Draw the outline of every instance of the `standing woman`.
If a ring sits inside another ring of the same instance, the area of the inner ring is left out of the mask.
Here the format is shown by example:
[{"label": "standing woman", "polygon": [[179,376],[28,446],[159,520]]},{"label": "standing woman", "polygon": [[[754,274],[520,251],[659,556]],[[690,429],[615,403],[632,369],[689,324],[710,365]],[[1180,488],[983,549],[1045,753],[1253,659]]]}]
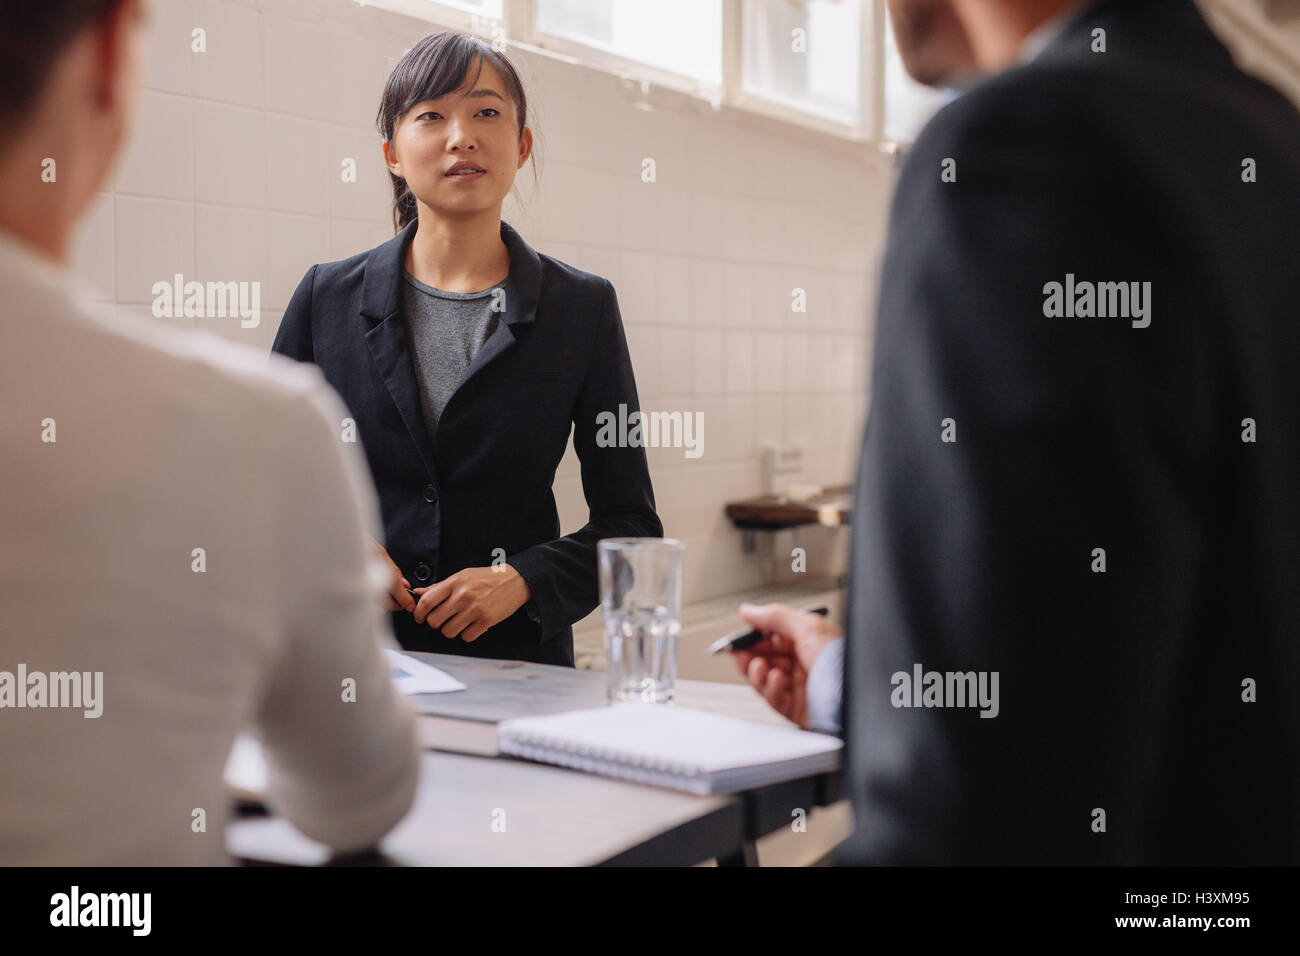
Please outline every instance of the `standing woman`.
[{"label": "standing woman", "polygon": [[[596,542],[603,537],[663,535],[642,446],[597,444],[597,414],[640,408],[616,295],[609,281],[537,252],[501,219],[502,203],[533,147],[524,91],[515,69],[504,56],[473,36],[445,33],[424,38],[399,59],[387,81],[377,118],[395,195],[395,238],[347,260],[312,266],[292,296],[272,349],[318,366],[349,408],[380,497],[388,554],[400,581],[389,592],[395,633],[403,648],[574,665],[572,626],[598,604]],[[572,427],[590,516],[584,528],[562,538],[552,485]]]}]

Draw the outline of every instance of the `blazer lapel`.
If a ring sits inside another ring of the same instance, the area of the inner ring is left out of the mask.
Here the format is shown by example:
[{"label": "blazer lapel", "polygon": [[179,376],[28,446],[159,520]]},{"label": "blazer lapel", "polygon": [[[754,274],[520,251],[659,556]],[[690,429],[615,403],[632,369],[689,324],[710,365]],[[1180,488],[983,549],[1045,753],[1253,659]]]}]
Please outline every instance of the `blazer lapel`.
[{"label": "blazer lapel", "polygon": [[[463,377],[461,385],[470,380],[497,357],[517,342],[516,327],[534,322],[540,289],[540,261],[536,252],[506,222],[501,222],[501,236],[507,246],[510,257],[509,275],[503,284],[504,293],[503,300],[504,311],[498,327],[476,354]],[[450,407],[454,392],[447,402]]]},{"label": "blazer lapel", "polygon": [[392,239],[375,248],[367,259],[362,288],[361,314],[369,324],[365,339],[375,363],[430,476],[436,475],[432,445],[423,417],[411,354],[406,320],[400,307],[400,287],[406,248],[417,227],[417,221],[413,220]]}]

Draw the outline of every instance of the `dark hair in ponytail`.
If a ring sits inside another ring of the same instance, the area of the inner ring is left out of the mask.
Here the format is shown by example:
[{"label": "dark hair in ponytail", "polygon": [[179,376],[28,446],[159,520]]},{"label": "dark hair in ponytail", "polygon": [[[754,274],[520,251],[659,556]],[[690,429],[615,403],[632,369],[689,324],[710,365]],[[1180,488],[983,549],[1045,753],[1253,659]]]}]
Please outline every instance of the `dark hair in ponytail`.
[{"label": "dark hair in ponytail", "polygon": [[[484,62],[490,62],[504,79],[507,93],[515,103],[521,137],[527,118],[527,101],[519,75],[508,59],[489,44],[472,35],[447,32],[424,37],[402,56],[388,76],[377,115],[378,130],[383,140],[391,142],[398,120],[419,102],[439,98],[460,88],[474,70],[470,86],[477,81]],[[389,172],[394,195],[393,212],[395,231],[399,231],[417,216],[417,203],[405,180]]]}]

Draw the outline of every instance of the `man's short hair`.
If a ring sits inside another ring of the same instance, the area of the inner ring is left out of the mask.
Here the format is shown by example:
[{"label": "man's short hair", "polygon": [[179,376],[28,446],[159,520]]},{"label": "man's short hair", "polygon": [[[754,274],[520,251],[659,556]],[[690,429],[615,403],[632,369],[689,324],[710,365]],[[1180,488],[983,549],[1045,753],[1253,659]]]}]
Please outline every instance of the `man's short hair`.
[{"label": "man's short hair", "polygon": [[67,45],[87,26],[107,16],[126,0],[0,0],[0,91],[0,129],[10,130],[28,115],[45,86],[52,66]]}]

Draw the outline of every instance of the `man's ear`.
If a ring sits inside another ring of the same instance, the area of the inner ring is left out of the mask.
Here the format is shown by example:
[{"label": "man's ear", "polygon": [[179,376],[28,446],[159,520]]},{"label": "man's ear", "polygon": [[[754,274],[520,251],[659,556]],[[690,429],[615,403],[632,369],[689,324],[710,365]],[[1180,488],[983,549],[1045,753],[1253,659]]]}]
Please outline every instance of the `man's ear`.
[{"label": "man's ear", "polygon": [[107,112],[119,112],[129,109],[135,95],[141,40],[140,34],[146,16],[141,0],[122,0],[93,28],[95,32],[94,45],[96,60],[94,79],[94,94],[96,105]]}]

